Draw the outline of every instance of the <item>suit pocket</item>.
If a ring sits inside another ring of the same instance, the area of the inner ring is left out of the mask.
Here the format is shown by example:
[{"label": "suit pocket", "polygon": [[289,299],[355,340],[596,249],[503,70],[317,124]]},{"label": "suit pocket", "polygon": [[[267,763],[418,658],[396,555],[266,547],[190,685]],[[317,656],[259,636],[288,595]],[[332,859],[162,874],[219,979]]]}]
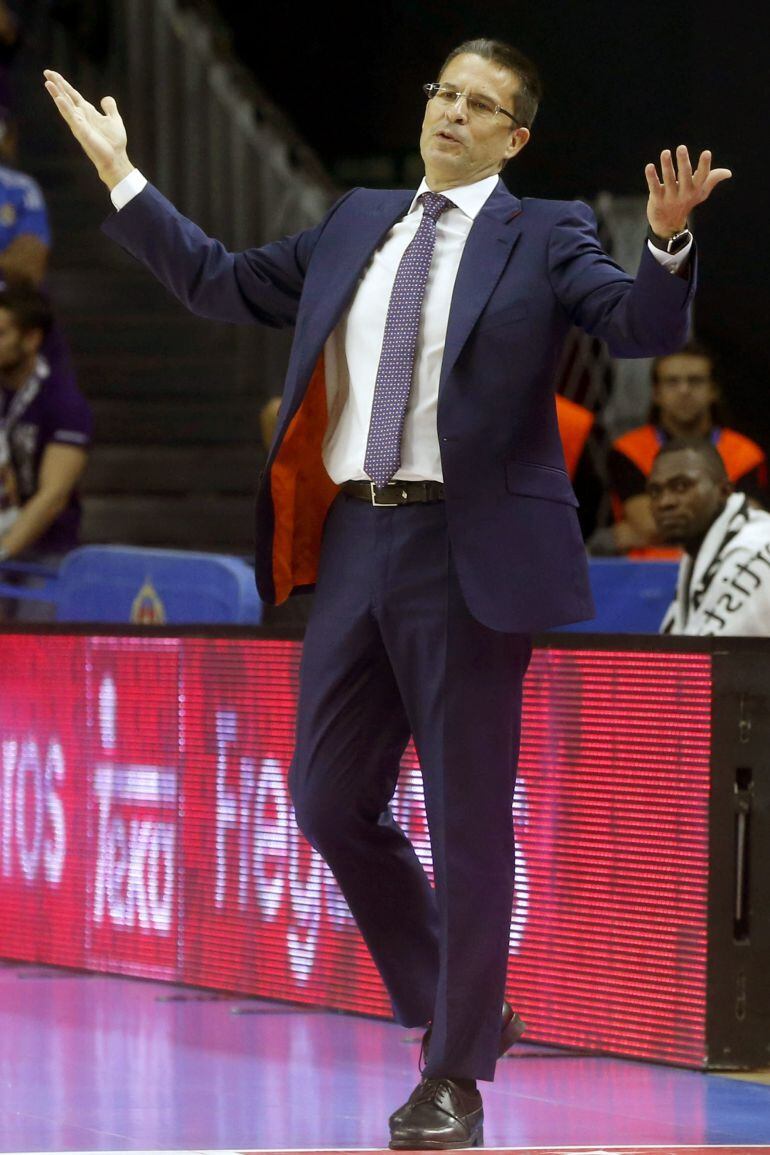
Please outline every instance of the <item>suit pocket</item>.
[{"label": "suit pocket", "polygon": [[509,493],[522,496],[533,497],[562,503],[577,507],[578,503],[567,474],[564,470],[548,466],[514,460],[510,460],[505,464],[506,480],[506,487]]},{"label": "suit pocket", "polygon": [[503,326],[527,320],[529,316],[529,306],[527,302],[521,301],[499,309],[484,313],[479,317],[476,327],[476,332],[485,332]]}]

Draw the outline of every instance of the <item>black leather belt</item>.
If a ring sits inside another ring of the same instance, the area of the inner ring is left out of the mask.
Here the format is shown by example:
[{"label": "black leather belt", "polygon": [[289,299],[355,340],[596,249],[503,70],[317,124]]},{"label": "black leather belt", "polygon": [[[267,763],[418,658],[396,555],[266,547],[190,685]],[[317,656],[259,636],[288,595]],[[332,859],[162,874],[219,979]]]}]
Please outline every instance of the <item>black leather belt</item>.
[{"label": "black leather belt", "polygon": [[444,500],[444,488],[442,483],[435,481],[394,481],[378,488],[370,481],[348,481],[341,484],[341,491],[348,496],[362,500],[379,507],[393,507],[411,503],[430,503]]}]

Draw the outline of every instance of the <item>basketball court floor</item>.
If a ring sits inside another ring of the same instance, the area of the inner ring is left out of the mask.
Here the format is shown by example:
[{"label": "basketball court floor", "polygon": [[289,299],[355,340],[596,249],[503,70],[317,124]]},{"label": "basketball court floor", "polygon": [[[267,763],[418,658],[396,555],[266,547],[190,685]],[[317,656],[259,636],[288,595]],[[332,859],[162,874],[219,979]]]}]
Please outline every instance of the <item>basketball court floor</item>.
[{"label": "basketball court floor", "polygon": [[[381,1021],[175,987],[167,984],[7,963],[0,965],[0,1152],[182,1151],[273,1152],[387,1148],[387,1115],[408,1096],[417,1079],[418,1034]],[[521,1044],[498,1067],[496,1082],[484,1085],[486,1147],[531,1153],[576,1151],[700,1155],[700,1151],[770,1152],[770,1087],[756,1076],[740,1079]]]}]

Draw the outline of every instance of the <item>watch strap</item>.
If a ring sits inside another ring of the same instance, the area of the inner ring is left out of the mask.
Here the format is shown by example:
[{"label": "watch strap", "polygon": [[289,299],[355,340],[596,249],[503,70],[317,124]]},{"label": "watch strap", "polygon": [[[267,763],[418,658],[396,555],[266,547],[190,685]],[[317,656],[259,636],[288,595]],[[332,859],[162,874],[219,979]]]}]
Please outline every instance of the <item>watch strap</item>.
[{"label": "watch strap", "polygon": [[671,255],[675,255],[683,249],[692,239],[692,234],[689,228],[686,227],[669,238],[662,237],[657,234],[648,225],[648,240],[657,248]]}]

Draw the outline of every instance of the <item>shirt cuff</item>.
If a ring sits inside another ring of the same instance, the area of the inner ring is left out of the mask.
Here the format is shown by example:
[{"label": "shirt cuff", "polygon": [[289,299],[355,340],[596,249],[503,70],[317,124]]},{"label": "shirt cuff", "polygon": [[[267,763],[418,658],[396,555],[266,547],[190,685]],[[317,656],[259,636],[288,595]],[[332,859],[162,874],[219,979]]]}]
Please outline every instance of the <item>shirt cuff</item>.
[{"label": "shirt cuff", "polygon": [[110,191],[110,197],[115,208],[118,212],[125,206],[147,186],[147,180],[138,169],[135,168]]},{"label": "shirt cuff", "polygon": [[692,237],[685,246],[677,253],[671,254],[655,246],[651,241],[647,240],[648,248],[656,261],[673,274],[677,273],[689,256],[693,243]]}]

